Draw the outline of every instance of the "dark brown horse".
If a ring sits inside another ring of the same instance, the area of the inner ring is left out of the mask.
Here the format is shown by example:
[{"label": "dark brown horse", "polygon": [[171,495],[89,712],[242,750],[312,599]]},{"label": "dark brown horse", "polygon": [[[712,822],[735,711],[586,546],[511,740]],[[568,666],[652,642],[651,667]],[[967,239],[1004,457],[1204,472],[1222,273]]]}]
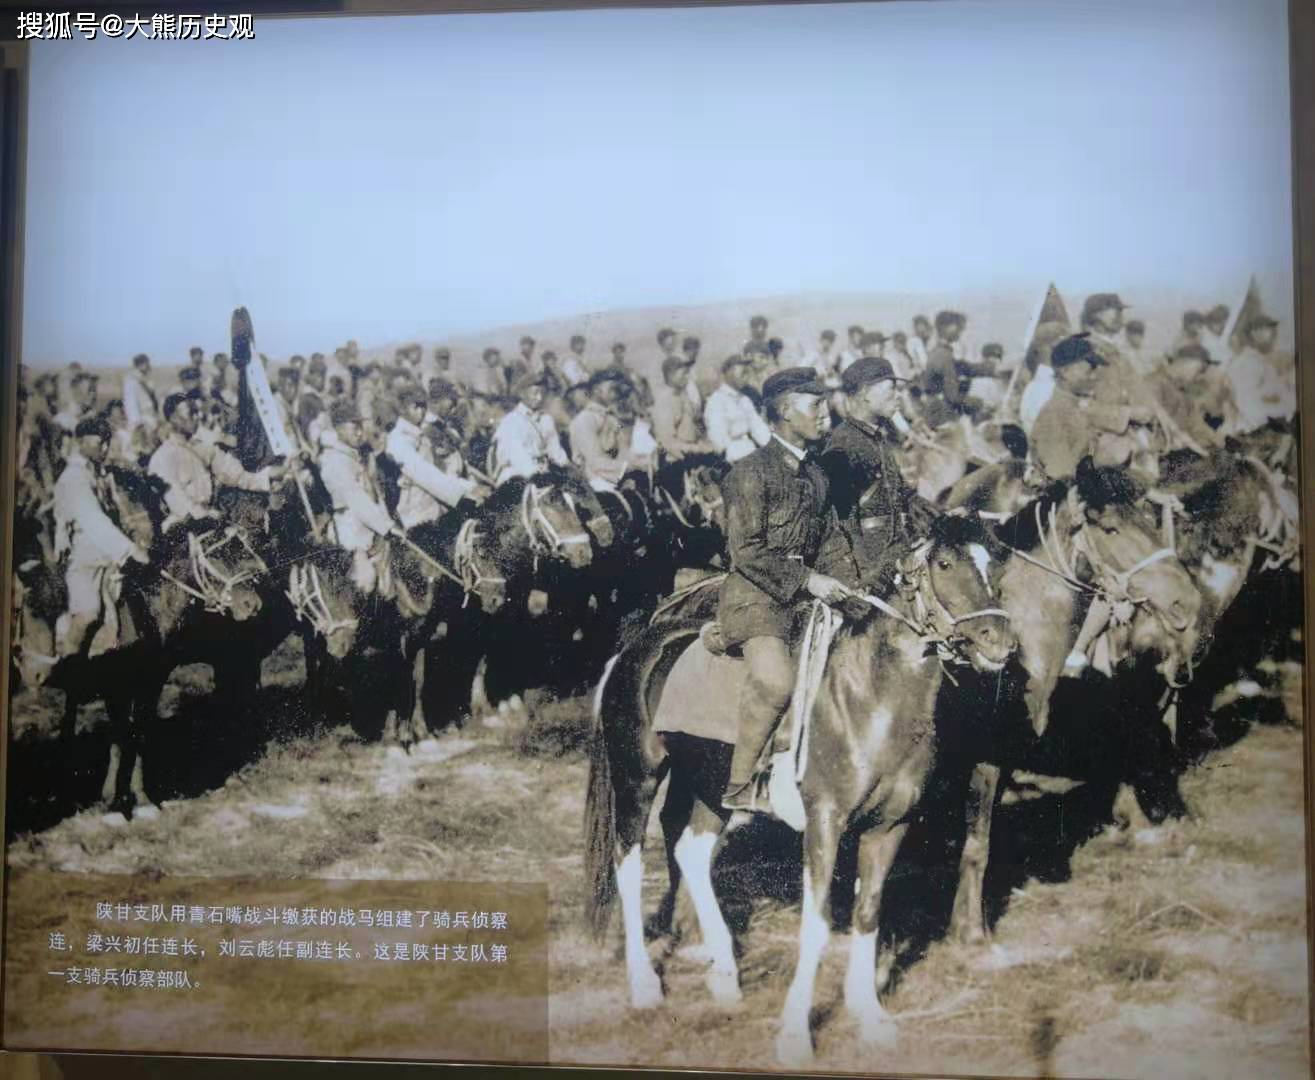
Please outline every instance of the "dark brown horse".
[{"label": "dark brown horse", "polygon": [[[1014,650],[1014,638],[988,584],[985,550],[972,540],[972,524],[948,518],[908,571],[905,611],[877,613],[838,631],[818,687],[808,729],[809,750],[799,786],[806,815],[804,900],[800,961],[787,1003],[778,1049],[789,1062],[812,1055],[808,1022],[815,972],[830,927],[825,915],[840,836],[851,828],[860,835],[860,889],[846,1002],[859,1015],[865,1034],[880,1041],[889,1032],[889,1021],[877,1000],[875,978],[877,916],[884,877],[937,757],[938,706],[951,669],[998,672]],[[655,625],[613,658],[595,696],[595,728],[585,826],[588,916],[600,932],[614,897],[621,897],[630,999],[635,1008],[653,1007],[662,999],[662,986],[645,949],[641,890],[643,837],[657,786],[669,774],[671,779],[662,818],[673,873],[682,873],[692,895],[710,962],[707,984],[718,1001],[738,1001],[740,990],[731,936],[713,891],[711,872],[716,844],[729,817],[719,803],[729,770],[730,746],[717,740],[656,732],[653,722],[665,684],[679,657],[699,634],[697,624]]]}]

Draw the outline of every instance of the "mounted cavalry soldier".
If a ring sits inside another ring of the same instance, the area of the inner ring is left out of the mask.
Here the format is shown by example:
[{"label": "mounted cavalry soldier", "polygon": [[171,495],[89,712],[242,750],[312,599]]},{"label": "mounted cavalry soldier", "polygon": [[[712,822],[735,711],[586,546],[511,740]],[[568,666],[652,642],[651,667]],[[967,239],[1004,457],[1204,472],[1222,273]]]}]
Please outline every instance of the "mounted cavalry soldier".
[{"label": "mounted cavalry soldier", "polygon": [[448,472],[438,466],[429,440],[423,437],[422,428],[427,408],[427,396],[417,388],[403,388],[398,397],[399,415],[387,437],[386,452],[399,468],[397,515],[403,526],[408,530],[421,523],[437,521],[446,510],[455,506],[464,498],[476,498],[478,487],[474,481]]},{"label": "mounted cavalry soldier", "polygon": [[1229,361],[1226,371],[1238,409],[1238,429],[1245,433],[1264,426],[1271,420],[1282,420],[1292,416],[1296,408],[1296,391],[1291,358],[1285,358],[1275,351],[1277,321],[1266,315],[1259,314],[1249,319],[1244,329],[1244,348]]},{"label": "mounted cavalry soldier", "polygon": [[530,372],[521,376],[514,387],[520,403],[500,420],[493,436],[492,456],[495,464],[494,481],[499,484],[512,477],[530,478],[552,465],[566,466],[569,462],[554,420],[542,410],[546,394],[543,374]]},{"label": "mounted cavalry soldier", "polygon": [[892,420],[899,408],[901,380],[888,360],[866,357],[849,366],[841,380],[845,401],[845,418],[830,435],[819,461],[829,483],[830,499],[853,554],[862,586],[884,595],[893,583],[897,559],[907,554],[912,541],[925,535],[935,511],[908,486],[900,471],[895,453],[901,438]]},{"label": "mounted cavalry soldier", "polygon": [[219,514],[212,504],[217,485],[268,494],[272,480],[281,475],[277,467],[269,466],[249,473],[235,457],[213,442],[195,438],[200,425],[196,402],[184,394],[175,392],[164,401],[163,415],[170,428],[169,434],[151,456],[146,470],[166,484],[164,499],[169,512],[163,524],[164,532],[189,520],[217,519]]},{"label": "mounted cavalry soldier", "polygon": [[839,603],[851,594],[842,581],[814,570],[833,522],[825,472],[807,453],[824,436],[828,392],[812,368],[799,367],[776,372],[764,383],[763,394],[771,430],[769,441],[736,464],[724,482],[731,568],[721,587],[717,621],[721,639],[728,648],[739,648],[750,668],[739,706],[737,736],[723,807],[731,811],[755,808],[754,767],[791,695],[796,677],[790,649],[812,598]]},{"label": "mounted cavalry soldier", "polygon": [[771,433],[768,427],[743,389],[748,380],[749,361],[739,354],[733,354],[722,363],[722,383],[709,397],[705,407],[704,418],[709,440],[718,451],[724,454],[728,462],[735,463],[769,442]]},{"label": "mounted cavalry soldier", "polygon": [[106,421],[99,417],[80,420],[74,432],[74,442],[65,467],[54,486],[53,511],[56,526],[55,555],[67,558],[65,574],[68,596],[68,610],[56,623],[55,650],[57,657],[71,656],[81,652],[88,630],[105,616],[106,621],[114,619],[113,606],[118,594],[118,571],[129,559],[144,565],[148,562],[147,553],[123,532],[110,515],[113,500],[110,477],[102,468],[109,449],[112,434]]},{"label": "mounted cavalry soldier", "polygon": [[352,581],[362,593],[372,594],[378,585],[379,575],[375,560],[382,547],[377,541],[390,534],[401,534],[402,530],[389,515],[374,481],[368,461],[362,415],[353,403],[340,400],[331,409],[333,432],[325,435],[319,465],[321,478],[332,501],[334,528],[338,544],[352,554]]},{"label": "mounted cavalry soldier", "polygon": [[146,354],[142,353],[133,357],[131,372],[124,376],[122,388],[122,401],[129,428],[145,427],[154,430],[159,423],[159,403],[157,394],[151,378],[150,361]]},{"label": "mounted cavalry soldier", "polygon": [[594,374],[589,381],[590,400],[571,421],[569,431],[572,461],[580,468],[594,490],[613,492],[625,473],[628,465],[628,446],[623,436],[622,424],[615,411],[625,379],[624,374],[614,369],[605,369]]},{"label": "mounted cavalry soldier", "polygon": [[687,355],[673,354],[664,358],[662,364],[663,383],[656,392],[652,415],[654,434],[667,459],[677,461],[688,454],[712,452],[713,448],[704,436],[702,420],[702,400],[689,375],[695,360]]}]

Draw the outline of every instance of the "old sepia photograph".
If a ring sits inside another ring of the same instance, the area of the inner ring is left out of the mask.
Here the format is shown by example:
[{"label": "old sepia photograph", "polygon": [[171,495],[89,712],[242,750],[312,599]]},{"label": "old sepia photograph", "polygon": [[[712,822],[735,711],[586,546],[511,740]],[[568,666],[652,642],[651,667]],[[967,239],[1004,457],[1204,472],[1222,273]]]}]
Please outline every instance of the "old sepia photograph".
[{"label": "old sepia photograph", "polygon": [[888,1074],[1154,1078],[1310,1075],[1308,889],[1288,6],[1282,0],[902,0],[898,2],[333,16],[24,16],[21,255],[4,530],[9,534],[3,1044],[12,1049]]}]

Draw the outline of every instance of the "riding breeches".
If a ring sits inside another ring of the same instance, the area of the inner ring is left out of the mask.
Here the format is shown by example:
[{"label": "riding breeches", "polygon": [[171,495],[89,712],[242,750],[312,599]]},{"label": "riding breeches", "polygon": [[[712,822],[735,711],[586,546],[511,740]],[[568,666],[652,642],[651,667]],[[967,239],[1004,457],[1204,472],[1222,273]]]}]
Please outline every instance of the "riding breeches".
[{"label": "riding breeches", "polygon": [[730,787],[741,787],[752,778],[755,765],[792,695],[795,678],[794,664],[787,643],[780,638],[762,635],[753,637],[743,643],[742,650],[748,666],[747,678],[742,688],[738,711],[736,743],[731,766]]}]

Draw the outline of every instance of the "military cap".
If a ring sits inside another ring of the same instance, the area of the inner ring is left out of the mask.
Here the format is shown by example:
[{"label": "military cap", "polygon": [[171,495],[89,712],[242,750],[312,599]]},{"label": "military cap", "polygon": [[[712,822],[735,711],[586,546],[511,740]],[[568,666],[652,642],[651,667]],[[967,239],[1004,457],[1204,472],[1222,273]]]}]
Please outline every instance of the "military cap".
[{"label": "military cap", "polygon": [[85,437],[94,437],[106,442],[112,438],[112,432],[109,424],[100,414],[86,418],[78,422],[75,428],[75,437],[79,439]]},{"label": "military cap", "polygon": [[212,362],[219,364],[221,361],[225,363],[229,362],[230,358],[225,352],[216,352],[212,358]]},{"label": "military cap", "polygon": [[451,352],[450,348],[443,346],[434,348],[433,355],[435,359],[443,358],[444,359],[451,359]]},{"label": "military cap", "polygon": [[277,376],[279,381],[288,381],[294,383],[299,383],[300,379],[300,372],[298,368],[290,365],[279,369]]},{"label": "military cap", "polygon": [[626,346],[624,342],[617,341],[612,344],[611,349],[612,353],[614,354],[618,352],[625,352]]},{"label": "military cap", "polygon": [[454,383],[440,376],[433,376],[428,383],[428,393],[430,401],[436,401],[444,399],[460,400],[460,391]]},{"label": "military cap", "polygon": [[883,358],[865,357],[856,361],[845,370],[841,377],[842,388],[846,394],[853,394],[865,387],[884,380],[900,383],[907,381],[897,375],[890,361]]},{"label": "military cap", "polygon": [[358,422],[362,420],[361,414],[355,402],[343,398],[334,402],[330,408],[330,420],[335,427],[354,422]]},{"label": "military cap", "polygon": [[689,350],[700,348],[702,343],[699,337],[692,335],[688,335],[682,341],[682,351],[688,352]]},{"label": "military cap", "polygon": [[1260,313],[1249,319],[1246,325],[1246,332],[1269,327],[1276,327],[1279,322],[1266,314]]},{"label": "military cap", "polygon": [[528,344],[533,345],[536,343],[534,338],[529,335],[522,335],[519,340],[519,345],[524,345]]},{"label": "military cap", "polygon": [[657,332],[656,339],[659,345],[665,341],[676,337],[676,331],[669,327],[663,327]]},{"label": "military cap", "polygon": [[752,317],[749,324],[751,328],[762,327],[766,327],[768,324],[768,320],[764,315],[758,314]]},{"label": "military cap", "polygon": [[144,363],[149,363],[149,356],[144,353],[139,353],[134,356],[132,360],[132,364],[139,367]]},{"label": "military cap", "polygon": [[500,351],[498,348],[490,346],[483,350],[482,357],[486,361],[492,357],[500,355]]},{"label": "military cap", "polygon": [[834,342],[837,336],[835,331],[831,329],[824,329],[820,336],[822,340]]},{"label": "military cap", "polygon": [[1226,320],[1230,313],[1228,306],[1222,303],[1214,306],[1207,314],[1207,318],[1211,320]]},{"label": "military cap", "polygon": [[201,377],[200,370],[189,366],[183,368],[178,375],[180,382],[186,383],[199,381]]},{"label": "military cap", "polygon": [[863,326],[856,324],[852,324],[847,329],[847,335],[852,336],[856,334],[862,334],[864,330]]},{"label": "military cap", "polygon": [[688,356],[675,355],[671,355],[664,358],[662,364],[662,373],[665,378],[675,371],[684,368],[690,367],[695,363],[694,359]]},{"label": "military cap", "polygon": [[411,406],[425,406],[427,402],[427,395],[420,388],[413,386],[405,386],[397,393],[397,401],[399,408],[405,408]]},{"label": "military cap", "polygon": [[865,332],[861,340],[861,344],[865,347],[884,344],[887,339],[885,335],[878,330]]},{"label": "military cap", "polygon": [[521,375],[515,382],[512,388],[513,393],[520,397],[533,387],[546,385],[546,373],[541,371],[530,371]]},{"label": "military cap", "polygon": [[323,372],[327,370],[325,358],[320,354],[316,354],[311,357],[308,366],[308,370],[313,372],[316,371]]},{"label": "military cap", "polygon": [[913,326],[924,325],[930,327],[931,323],[927,316],[923,314],[918,314],[913,317],[912,322]]},{"label": "military cap", "polygon": [[570,344],[574,345],[575,343],[585,344],[586,340],[585,336],[581,334],[573,334],[570,339]]},{"label": "military cap", "polygon": [[1097,293],[1089,296],[1084,303],[1082,314],[1082,320],[1085,324],[1095,317],[1099,312],[1113,308],[1123,310],[1129,306],[1123,303],[1118,295],[1114,293]]},{"label": "military cap", "polygon": [[1193,327],[1199,327],[1204,324],[1205,318],[1201,312],[1194,310],[1190,310],[1185,312],[1182,318],[1182,324],[1184,329],[1189,329]]},{"label": "military cap", "polygon": [[625,372],[613,366],[609,366],[600,369],[591,374],[587,382],[588,387],[592,390],[605,381],[616,381],[628,384],[630,379]]},{"label": "military cap", "polygon": [[291,368],[298,369],[304,365],[306,361],[304,356],[300,354],[295,354],[290,357],[288,364]]},{"label": "military cap", "polygon": [[989,358],[1002,359],[1004,354],[1002,344],[992,342],[983,346],[981,350],[981,356]]},{"label": "military cap", "polygon": [[750,362],[744,355],[736,353],[729,356],[721,363],[721,370],[724,374],[734,367],[748,365]]},{"label": "military cap", "polygon": [[1080,333],[1066,338],[1055,345],[1051,354],[1051,365],[1056,369],[1085,361],[1094,366],[1105,362],[1091,343],[1089,333]]},{"label": "military cap", "polygon": [[942,330],[952,325],[957,325],[961,327],[966,324],[966,317],[960,312],[949,310],[944,310],[937,313],[935,320],[935,326],[938,330]]},{"label": "military cap", "polygon": [[762,389],[762,397],[765,402],[785,394],[792,393],[820,395],[826,395],[828,390],[818,377],[817,373],[812,367],[794,367],[775,372],[765,380]]},{"label": "military cap", "polygon": [[892,336],[892,341],[898,346],[902,348],[907,344],[907,334],[902,331],[895,331]]},{"label": "military cap", "polygon": [[1140,320],[1129,320],[1125,325],[1125,331],[1128,333],[1137,333],[1144,334],[1145,330],[1145,324]]},{"label": "military cap", "polygon": [[1176,349],[1173,355],[1173,360],[1199,360],[1206,363],[1215,362],[1206,348],[1198,343],[1188,343]]},{"label": "military cap", "polygon": [[198,346],[193,346],[189,348],[189,356],[204,355],[204,351],[202,347]]}]

